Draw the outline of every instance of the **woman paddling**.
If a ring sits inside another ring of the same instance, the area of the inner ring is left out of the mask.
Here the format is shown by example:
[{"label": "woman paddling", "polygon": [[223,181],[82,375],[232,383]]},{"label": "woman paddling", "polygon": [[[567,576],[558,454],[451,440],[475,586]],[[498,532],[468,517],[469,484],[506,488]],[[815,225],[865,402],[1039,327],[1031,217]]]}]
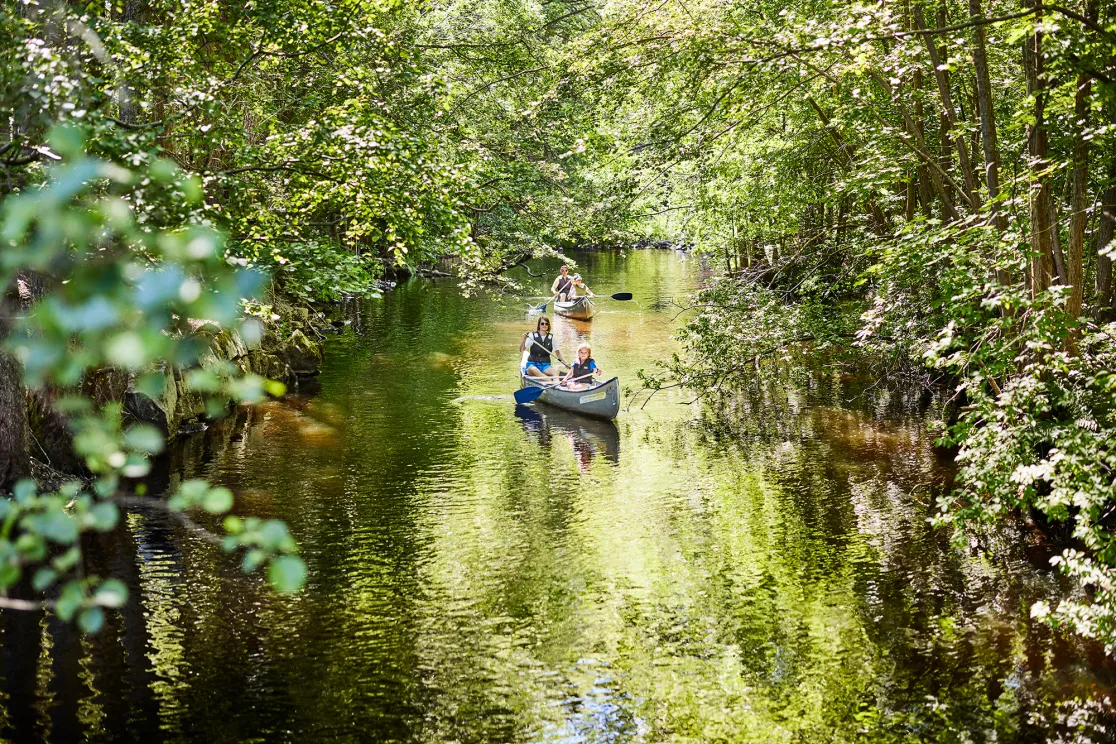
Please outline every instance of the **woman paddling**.
[{"label": "woman paddling", "polygon": [[545,315],[539,317],[535,332],[525,333],[519,351],[528,351],[528,357],[523,371],[525,375],[536,378],[542,378],[553,381],[558,379],[558,373],[549,362],[552,354],[562,361],[561,351],[555,347],[549,319]]}]

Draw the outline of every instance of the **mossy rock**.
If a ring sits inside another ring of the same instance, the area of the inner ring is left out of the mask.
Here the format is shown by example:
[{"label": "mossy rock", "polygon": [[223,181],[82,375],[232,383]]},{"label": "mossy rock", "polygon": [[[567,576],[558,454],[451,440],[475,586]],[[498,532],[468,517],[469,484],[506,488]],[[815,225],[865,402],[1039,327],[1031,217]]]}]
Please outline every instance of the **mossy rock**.
[{"label": "mossy rock", "polygon": [[125,410],[139,421],[149,423],[159,428],[167,436],[177,433],[178,420],[175,416],[175,411],[178,404],[178,390],[173,373],[168,369],[163,369],[163,384],[161,393],[154,397],[136,389],[129,389],[125,396]]},{"label": "mossy rock", "polygon": [[244,370],[259,375],[268,379],[285,382],[289,379],[290,373],[286,363],[276,355],[261,351],[253,351],[243,360],[245,363]]},{"label": "mossy rock", "polygon": [[82,393],[93,401],[96,406],[100,407],[111,402],[122,402],[128,390],[131,380],[131,375],[126,371],[111,367],[100,367],[85,371],[80,385]]},{"label": "mossy rock", "polygon": [[206,414],[205,398],[201,393],[190,390],[187,386],[180,371],[168,368],[163,371],[163,388],[159,395],[152,397],[138,390],[129,390],[125,397],[125,408],[137,420],[153,424],[161,430],[169,439],[177,435],[185,423],[204,418]]},{"label": "mossy rock", "polygon": [[297,330],[277,348],[276,354],[290,369],[294,374],[302,376],[315,375],[319,372],[323,357],[321,344],[308,338],[302,331]]}]

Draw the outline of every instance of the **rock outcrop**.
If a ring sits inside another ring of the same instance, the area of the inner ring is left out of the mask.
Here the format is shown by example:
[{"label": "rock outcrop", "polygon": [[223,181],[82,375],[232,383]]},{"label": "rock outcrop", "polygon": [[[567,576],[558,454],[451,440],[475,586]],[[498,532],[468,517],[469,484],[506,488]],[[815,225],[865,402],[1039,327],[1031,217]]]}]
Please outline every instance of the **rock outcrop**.
[{"label": "rock outcrop", "polygon": [[[323,334],[340,332],[347,322],[327,319],[322,313],[307,307],[293,305],[282,298],[274,298],[262,332],[255,338],[247,338],[235,330],[202,321],[192,324],[192,332],[209,343],[197,361],[202,368],[232,363],[239,370],[297,387],[318,373],[323,360]],[[86,372],[79,390],[99,407],[112,403],[122,403],[127,417],[156,425],[169,438],[201,430],[216,412],[208,408],[206,398],[201,392],[189,389],[186,372],[168,364],[147,372],[157,372],[162,378],[161,390],[139,389],[136,375],[115,368],[99,368]],[[55,397],[76,392],[46,390],[26,394],[27,429],[32,443],[30,454],[46,471],[87,475],[83,463],[73,450],[73,436],[68,417],[55,407]]]},{"label": "rock outcrop", "polygon": [[[314,313],[305,307],[295,307],[282,302],[275,302],[275,317],[258,339],[247,339],[234,329],[220,328],[212,324],[202,324],[193,332],[209,341],[208,349],[199,356],[199,365],[205,368],[229,361],[242,371],[294,386],[300,381],[318,374],[323,358],[323,346],[315,325],[332,327],[320,313]],[[125,410],[136,419],[157,425],[168,437],[197,430],[213,411],[208,411],[205,396],[190,389],[182,370],[170,367],[160,369],[163,377],[162,392],[154,396],[131,385],[124,396]]]},{"label": "rock outcrop", "polygon": [[295,330],[279,347],[276,352],[278,359],[285,363],[290,372],[297,376],[311,376],[317,374],[323,359],[322,346],[320,342],[311,341],[301,330]]}]

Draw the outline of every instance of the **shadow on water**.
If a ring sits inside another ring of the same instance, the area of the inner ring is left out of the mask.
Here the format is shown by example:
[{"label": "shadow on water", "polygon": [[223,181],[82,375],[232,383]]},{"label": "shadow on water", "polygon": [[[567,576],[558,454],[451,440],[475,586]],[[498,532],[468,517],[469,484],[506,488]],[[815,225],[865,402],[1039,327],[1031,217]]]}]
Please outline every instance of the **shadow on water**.
[{"label": "shadow on water", "polygon": [[[954,468],[933,446],[922,392],[865,385],[832,375],[800,376],[794,385],[755,385],[727,400],[687,406],[685,393],[665,390],[646,406],[604,424],[540,405],[514,407],[521,335],[535,324],[518,302],[462,298],[452,282],[414,281],[378,300],[350,305],[351,331],[330,343],[319,391],[243,410],[174,446],[150,481],[152,492],[170,493],[184,478],[205,477],[234,489],[239,513],[286,520],[302,547],[311,575],[302,595],[282,598],[192,531],[152,510],[129,513],[116,532],[88,544],[89,572],[122,577],[132,597],[97,636],[83,637],[44,614],[0,613],[0,739],[15,741],[155,741],[644,742],[667,741],[812,742],[1111,741],[1114,733],[1110,703],[1116,671],[1097,646],[1033,623],[1027,609],[1038,599],[1056,602],[1066,589],[1057,575],[1029,563],[1020,548],[988,557],[951,547],[949,536],[927,525],[936,497],[950,488]],[[672,301],[695,287],[697,266],[666,251],[579,255],[579,269],[599,294],[631,290],[636,301],[607,304],[589,324],[555,319],[555,336],[564,351],[588,340],[601,367],[631,385],[636,371],[675,351]]]}]

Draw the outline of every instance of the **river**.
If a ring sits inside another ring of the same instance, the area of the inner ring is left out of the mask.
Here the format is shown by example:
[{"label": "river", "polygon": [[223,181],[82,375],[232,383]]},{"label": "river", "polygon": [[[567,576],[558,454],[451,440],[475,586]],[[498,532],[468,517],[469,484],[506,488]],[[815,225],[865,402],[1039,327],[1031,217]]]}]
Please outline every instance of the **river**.
[{"label": "river", "polygon": [[[238,512],[287,520],[311,570],[304,593],[279,597],[198,536],[155,512],[130,513],[117,532],[89,548],[98,569],[126,579],[133,599],[97,636],[82,637],[46,615],[0,613],[0,737],[11,741],[826,742],[1107,740],[1115,729],[1108,701],[1116,673],[1097,648],[1031,622],[1028,607],[1066,590],[1033,548],[1006,549],[992,558],[956,548],[925,520],[953,475],[949,461],[934,450],[917,394],[818,373],[793,387],[766,388],[714,408],[677,389],[637,398],[612,426],[537,406],[514,407],[519,338],[532,326],[519,299],[464,298],[450,280],[416,280],[346,310],[353,324],[331,343],[317,389],[242,411],[175,446],[153,484],[157,491],[201,475],[236,491]],[[591,341],[598,364],[634,390],[637,371],[674,352],[679,301],[702,279],[698,261],[665,250],[576,255],[596,293],[634,292],[633,302],[606,301],[590,324],[555,319],[559,345],[571,355],[578,342]]]}]

